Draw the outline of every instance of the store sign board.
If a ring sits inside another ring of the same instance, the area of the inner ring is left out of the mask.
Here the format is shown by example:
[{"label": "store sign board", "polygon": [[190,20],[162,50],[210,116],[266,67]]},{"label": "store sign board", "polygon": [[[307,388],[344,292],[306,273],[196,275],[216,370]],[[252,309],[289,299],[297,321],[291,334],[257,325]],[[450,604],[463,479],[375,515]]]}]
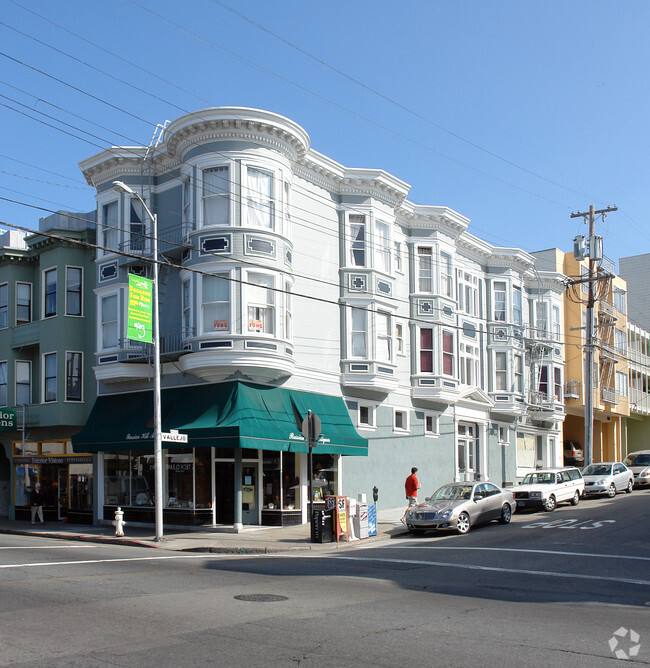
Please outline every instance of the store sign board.
[{"label": "store sign board", "polygon": [[129,286],[127,320],[127,338],[130,340],[149,343],[153,343],[152,334],[153,280],[132,274],[129,274]]},{"label": "store sign board", "polygon": [[15,430],[16,428],[16,411],[11,409],[0,409],[0,431]]},{"label": "store sign board", "polygon": [[81,456],[50,456],[14,457],[13,460],[14,464],[76,464],[93,463],[92,455],[85,455]]}]

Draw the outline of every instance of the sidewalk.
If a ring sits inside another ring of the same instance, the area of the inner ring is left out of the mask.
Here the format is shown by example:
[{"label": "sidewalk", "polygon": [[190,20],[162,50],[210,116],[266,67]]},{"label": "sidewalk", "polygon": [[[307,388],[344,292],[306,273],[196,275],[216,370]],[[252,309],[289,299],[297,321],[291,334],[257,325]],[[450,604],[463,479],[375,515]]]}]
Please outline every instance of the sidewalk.
[{"label": "sidewalk", "polygon": [[189,531],[170,529],[165,532],[163,542],[155,542],[155,530],[151,527],[138,527],[127,524],[124,529],[125,537],[115,537],[113,525],[98,526],[70,525],[64,522],[56,522],[33,526],[29,522],[0,519],[0,534],[15,534],[60,539],[157,548],[166,550],[234,554],[265,554],[309,550],[356,547],[406,534],[407,529],[400,521],[404,508],[379,509],[377,513],[377,535],[361,540],[324,543],[311,543],[309,524],[291,527],[246,526],[241,533],[233,533],[231,526],[200,528]]}]

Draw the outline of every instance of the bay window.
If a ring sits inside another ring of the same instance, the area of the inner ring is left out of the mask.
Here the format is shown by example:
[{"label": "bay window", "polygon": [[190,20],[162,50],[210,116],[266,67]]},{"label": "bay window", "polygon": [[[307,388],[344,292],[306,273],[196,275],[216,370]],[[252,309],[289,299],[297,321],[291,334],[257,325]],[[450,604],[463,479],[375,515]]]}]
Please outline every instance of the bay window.
[{"label": "bay window", "polygon": [[354,358],[359,358],[366,359],[368,354],[367,349],[367,310],[360,308],[350,308],[351,321],[350,340],[351,345],[350,356]]},{"label": "bay window", "polygon": [[101,318],[101,349],[104,350],[118,347],[118,296],[115,294],[106,296],[101,298],[100,310]]},{"label": "bay window", "polygon": [[429,373],[433,372],[433,330],[430,328],[420,328],[420,373]]},{"label": "bay window", "polygon": [[388,224],[376,220],[375,225],[375,268],[386,273],[390,273],[390,232]]},{"label": "bay window", "polygon": [[45,271],[43,276],[44,294],[44,317],[51,317],[56,315],[57,311],[57,269],[50,269]]},{"label": "bay window", "polygon": [[429,293],[433,291],[432,274],[432,269],[433,265],[432,260],[432,249],[428,247],[418,247],[417,252],[418,292]]},{"label": "bay window", "polygon": [[82,296],[83,292],[82,285],[82,268],[78,267],[66,267],[66,315],[75,316],[82,316]]},{"label": "bay window", "polygon": [[57,353],[50,353],[43,356],[43,366],[44,370],[43,383],[43,402],[54,402],[57,398]]},{"label": "bay window", "polygon": [[275,208],[273,188],[273,173],[252,167],[248,167],[247,171],[248,181],[247,199],[248,203],[248,223],[253,226],[270,229],[274,229],[275,225]]},{"label": "bay window", "polygon": [[506,283],[501,281],[496,281],[494,284],[494,321],[506,322]]},{"label": "bay window", "polygon": [[7,374],[7,362],[3,360],[0,364],[0,406],[8,406],[8,397]]},{"label": "bay window", "polygon": [[442,331],[442,360],[443,366],[442,370],[444,375],[454,376],[454,333],[447,331]]},{"label": "bay window", "polygon": [[102,245],[105,253],[111,250],[117,250],[119,239],[119,215],[118,200],[102,205]]},{"label": "bay window", "polygon": [[440,293],[445,296],[449,297],[453,297],[453,283],[452,266],[451,255],[442,251],[440,254]]},{"label": "bay window", "polygon": [[255,273],[248,274],[248,282],[254,285],[247,285],[248,303],[248,331],[258,333],[275,334],[275,301],[274,282],[273,277],[268,275]]},{"label": "bay window", "polygon": [[183,339],[192,335],[191,322],[191,284],[189,279],[187,279],[182,281],[181,288],[181,309],[182,313],[181,328],[181,334]]},{"label": "bay window", "polygon": [[203,210],[203,226],[224,225],[230,225],[230,179],[228,166],[219,166],[203,170],[202,202]]},{"label": "bay window", "polygon": [[28,323],[32,321],[32,286],[28,283],[16,283],[16,325],[20,325]]},{"label": "bay window", "polygon": [[495,391],[500,391],[504,392],[508,391],[507,352],[495,352]]},{"label": "bay window", "polygon": [[352,266],[366,267],[366,231],[365,216],[361,215],[349,215],[350,242],[350,262]]},{"label": "bay window", "polygon": [[377,360],[384,362],[388,362],[392,361],[391,321],[390,314],[381,312],[376,312],[377,347]]},{"label": "bay window", "polygon": [[31,402],[31,363],[28,361],[15,361],[15,401],[18,406],[32,403]]},{"label": "bay window", "polygon": [[[203,333],[218,332],[230,332],[230,283],[227,272],[208,276],[202,276],[202,321]],[[185,281],[184,286],[187,285],[183,306],[183,326],[189,328],[189,319],[191,311],[189,303],[189,281]]]},{"label": "bay window", "polygon": [[82,401],[82,385],[83,353],[79,352],[66,352],[66,401]]}]

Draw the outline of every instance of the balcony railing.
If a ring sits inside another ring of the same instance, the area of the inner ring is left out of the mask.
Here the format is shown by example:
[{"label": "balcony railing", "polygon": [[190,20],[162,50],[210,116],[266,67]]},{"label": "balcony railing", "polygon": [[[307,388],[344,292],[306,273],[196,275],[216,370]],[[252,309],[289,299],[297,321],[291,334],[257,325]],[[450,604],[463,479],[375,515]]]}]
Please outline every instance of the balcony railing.
[{"label": "balcony railing", "polygon": [[601,397],[603,402],[607,403],[614,404],[614,405],[618,403],[617,396],[615,389],[610,387],[601,387]]}]

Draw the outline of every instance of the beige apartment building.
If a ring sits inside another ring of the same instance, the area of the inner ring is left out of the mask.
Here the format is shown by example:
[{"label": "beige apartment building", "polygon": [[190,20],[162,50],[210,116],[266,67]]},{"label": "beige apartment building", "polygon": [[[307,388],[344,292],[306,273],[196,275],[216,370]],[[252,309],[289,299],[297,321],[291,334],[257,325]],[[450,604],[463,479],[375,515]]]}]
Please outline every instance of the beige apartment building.
[{"label": "beige apartment building", "polygon": [[[621,460],[626,452],[626,424],[630,413],[628,347],[628,323],[626,297],[627,289],[626,282],[615,274],[615,267],[611,261],[604,259],[598,268],[598,280],[594,286],[595,301],[593,314],[594,332],[594,349],[591,382],[593,397],[593,461]],[[571,280],[588,277],[588,260],[575,260],[573,253],[565,253],[556,248],[535,253],[540,269],[562,272],[568,279],[563,303],[564,331],[563,347],[565,380],[564,387],[565,419],[563,425],[563,442],[576,441],[584,450],[585,440],[586,394],[589,383],[586,376],[585,363],[588,283],[571,284]]]}]

